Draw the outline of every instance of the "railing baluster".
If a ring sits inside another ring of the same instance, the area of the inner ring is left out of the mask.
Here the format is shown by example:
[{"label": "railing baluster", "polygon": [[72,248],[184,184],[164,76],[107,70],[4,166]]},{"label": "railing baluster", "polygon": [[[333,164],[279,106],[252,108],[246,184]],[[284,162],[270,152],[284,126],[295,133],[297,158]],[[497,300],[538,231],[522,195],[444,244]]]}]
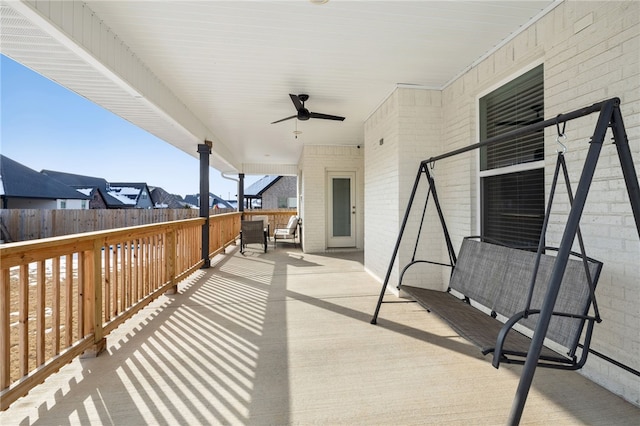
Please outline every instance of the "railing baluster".
[{"label": "railing baluster", "polygon": [[45,303],[46,299],[45,272],[45,263],[43,259],[37,263],[36,300],[36,365],[40,366],[44,364],[45,356]]},{"label": "railing baluster", "polygon": [[152,276],[152,250],[153,250],[151,246],[154,241],[154,236],[149,236],[144,238],[144,254],[142,257],[142,263],[143,269],[140,292],[139,299],[142,299],[143,296],[147,294]]},{"label": "railing baluster", "polygon": [[84,330],[85,322],[85,316],[84,293],[85,289],[84,286],[86,274],[85,267],[85,253],[83,252],[78,253],[77,266],[78,273],[77,286],[77,331],[79,339],[85,337],[85,328]]},{"label": "railing baluster", "polygon": [[111,283],[111,244],[105,244],[104,249],[104,259],[103,263],[104,279],[104,319],[107,323],[111,318],[111,296],[112,292]]},{"label": "railing baluster", "polygon": [[102,244],[100,240],[96,239],[93,243],[93,250],[87,253],[87,268],[88,272],[87,293],[87,332],[94,334],[93,346],[89,350],[92,354],[96,355],[102,351],[106,345],[106,340],[104,337],[102,315],[103,308],[102,299],[102,271],[103,267],[102,260]]},{"label": "railing baluster", "polygon": [[170,291],[176,294],[177,290],[177,283],[175,278],[177,274],[177,252],[176,248],[177,240],[177,236],[178,230],[171,228],[166,235],[165,249],[166,265],[166,279],[171,281],[173,285]]},{"label": "railing baluster", "polygon": [[65,255],[65,337],[66,335],[65,344],[65,348],[71,347],[73,340],[73,265],[72,254]]},{"label": "railing baluster", "polygon": [[133,302],[132,286],[133,282],[133,270],[134,272],[133,264],[133,260],[132,246],[134,243],[133,239],[126,242],[127,271],[126,278],[126,295],[125,310],[132,306]]},{"label": "railing baluster", "polygon": [[19,349],[18,354],[20,374],[21,377],[27,375],[29,370],[29,350],[30,346],[29,341],[29,324],[28,320],[29,316],[29,264],[24,264],[20,265],[19,280],[19,325],[18,334],[19,332],[18,343]]},{"label": "railing baluster", "polygon": [[0,359],[1,363],[0,368],[0,386],[3,390],[10,385],[11,381],[10,367],[11,363],[10,348],[10,299],[10,270],[7,268],[2,268],[0,276]]},{"label": "railing baluster", "polygon": [[125,311],[126,305],[126,273],[127,269],[126,254],[126,242],[122,241],[120,244],[119,254],[120,258],[120,263],[118,273],[120,277],[120,283],[119,290],[120,288],[119,302],[120,300],[119,309],[119,314]]},{"label": "railing baluster", "polygon": [[121,271],[123,270],[122,261],[122,243],[114,243],[114,262],[113,269],[115,278],[114,289],[114,316],[117,316],[122,310],[122,280]]},{"label": "railing baluster", "polygon": [[162,282],[159,279],[157,266],[159,262],[158,255],[158,248],[159,240],[157,235],[153,235],[150,239],[148,248],[149,254],[149,265],[148,278],[147,282],[145,286],[145,294],[148,294],[153,288],[153,290],[157,289]]},{"label": "railing baluster", "polygon": [[60,256],[55,256],[52,261],[52,329],[53,351],[54,356],[60,354],[60,328],[61,324],[60,315],[61,288],[60,277]]},{"label": "railing baluster", "polygon": [[131,269],[131,281],[130,298],[129,307],[133,306],[137,301],[138,288],[140,279],[140,264],[142,259],[139,252],[139,245],[143,239],[137,239],[132,241],[132,245],[131,254],[132,258]]}]

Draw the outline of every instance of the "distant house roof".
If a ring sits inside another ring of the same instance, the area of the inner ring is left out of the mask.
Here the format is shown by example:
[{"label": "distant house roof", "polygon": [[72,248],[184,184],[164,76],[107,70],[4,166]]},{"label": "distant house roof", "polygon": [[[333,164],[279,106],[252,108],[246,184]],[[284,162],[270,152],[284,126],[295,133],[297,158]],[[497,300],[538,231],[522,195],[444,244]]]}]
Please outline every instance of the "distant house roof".
[{"label": "distant house roof", "polygon": [[52,177],[42,174],[19,163],[3,155],[0,155],[0,181],[1,185],[0,194],[6,197],[23,198],[48,199],[89,199],[88,196],[82,193]]},{"label": "distant house roof", "polygon": [[[212,208],[216,206],[219,208],[228,208],[232,209],[235,207],[221,197],[216,195],[212,193],[209,193],[209,198],[211,203],[209,207]],[[199,202],[199,194],[191,194],[185,196],[184,201],[189,204],[199,207],[200,203]]]},{"label": "distant house roof", "polygon": [[109,193],[110,187],[109,183],[103,178],[81,175],[43,169],[41,173],[51,177],[89,196],[95,190],[99,191],[100,194],[106,205],[111,208],[120,208],[132,205],[129,199],[122,199]]},{"label": "distant house roof", "polygon": [[150,193],[151,199],[155,208],[166,208],[173,209],[184,208],[186,203],[179,196],[169,193],[160,187],[150,187]]},{"label": "distant house roof", "polygon": [[199,200],[198,195],[193,194],[189,194],[190,195],[186,195],[184,198],[185,203],[189,204],[193,206],[198,207],[199,205]]},{"label": "distant house roof", "polygon": [[76,188],[101,188],[106,190],[108,186],[108,182],[103,178],[74,174],[44,169],[40,172],[51,177],[69,186]]},{"label": "distant house roof", "polygon": [[149,191],[146,183],[118,182],[120,183],[110,183],[108,191],[107,191],[109,195],[119,200],[124,204],[134,206],[137,204],[140,193],[146,188],[148,193]]},{"label": "distant house roof", "polygon": [[281,178],[281,176],[273,176],[267,175],[252,184],[245,189],[244,194],[245,197],[255,198],[256,197],[261,197],[264,192]]},{"label": "distant house roof", "polygon": [[211,207],[215,207],[216,206],[219,208],[229,208],[233,209],[234,207],[229,203],[225,200],[218,196],[210,193],[210,198],[212,198],[212,202]]}]

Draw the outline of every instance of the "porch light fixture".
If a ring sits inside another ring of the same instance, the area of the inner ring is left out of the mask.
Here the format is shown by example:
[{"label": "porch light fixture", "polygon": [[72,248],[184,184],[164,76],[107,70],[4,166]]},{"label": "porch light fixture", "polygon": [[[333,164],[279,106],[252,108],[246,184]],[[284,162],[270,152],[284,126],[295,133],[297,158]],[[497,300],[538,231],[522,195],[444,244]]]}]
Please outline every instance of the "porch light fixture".
[{"label": "porch light fixture", "polygon": [[319,5],[325,4],[330,0],[309,0],[312,4]]}]

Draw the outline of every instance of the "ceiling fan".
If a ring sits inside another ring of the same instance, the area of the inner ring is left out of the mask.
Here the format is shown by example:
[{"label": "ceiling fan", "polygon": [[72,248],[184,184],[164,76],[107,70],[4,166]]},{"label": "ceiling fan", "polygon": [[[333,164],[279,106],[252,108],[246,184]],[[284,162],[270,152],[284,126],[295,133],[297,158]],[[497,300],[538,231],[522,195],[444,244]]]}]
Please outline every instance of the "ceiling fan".
[{"label": "ceiling fan", "polygon": [[304,121],[311,118],[324,119],[339,121],[343,121],[345,117],[338,116],[326,114],[311,112],[305,107],[304,103],[309,99],[309,95],[305,94],[295,95],[290,93],[290,97],[298,113],[295,115],[272,122],[271,124],[275,124],[284,121],[294,118]]}]

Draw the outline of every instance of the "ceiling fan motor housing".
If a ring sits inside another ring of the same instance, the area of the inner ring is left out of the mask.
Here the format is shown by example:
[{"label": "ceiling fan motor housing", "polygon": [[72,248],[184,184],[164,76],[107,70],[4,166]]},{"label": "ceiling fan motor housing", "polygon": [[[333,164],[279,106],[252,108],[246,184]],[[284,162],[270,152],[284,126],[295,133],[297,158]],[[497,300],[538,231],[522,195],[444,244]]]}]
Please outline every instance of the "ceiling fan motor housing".
[{"label": "ceiling fan motor housing", "polygon": [[304,108],[300,108],[297,113],[297,118],[300,120],[304,121],[309,120],[310,116],[310,114],[309,110],[303,107]]},{"label": "ceiling fan motor housing", "polygon": [[310,116],[310,111],[304,107],[304,103],[309,99],[309,95],[307,94],[300,94],[299,93],[298,98],[302,103],[302,107],[297,111],[297,118],[300,120],[304,121],[309,120]]}]

